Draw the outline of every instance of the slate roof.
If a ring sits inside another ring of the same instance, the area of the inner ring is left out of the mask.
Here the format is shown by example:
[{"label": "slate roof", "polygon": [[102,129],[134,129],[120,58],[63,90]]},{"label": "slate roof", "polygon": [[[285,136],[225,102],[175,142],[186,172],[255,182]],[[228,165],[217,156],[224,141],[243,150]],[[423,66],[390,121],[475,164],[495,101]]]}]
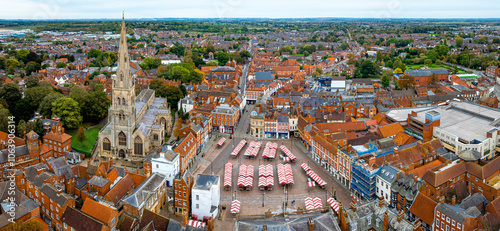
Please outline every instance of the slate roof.
[{"label": "slate roof", "polygon": [[43,185],[40,190],[51,199],[61,206],[61,207],[65,207],[66,202],[70,199],[74,199],[72,197],[65,193],[58,194],[56,188],[55,190],[54,186],[47,184],[43,184]]},{"label": "slate roof", "polygon": [[74,228],[75,230],[82,231],[92,231],[101,230],[105,227],[104,223],[76,209],[69,206],[65,209],[65,210],[61,217],[61,221],[65,223],[70,227]]},{"label": "slate roof", "polygon": [[489,202],[484,196],[482,193],[477,192],[469,196],[463,200],[462,201],[459,205],[459,207],[463,209],[467,209],[471,207],[475,207],[482,206],[484,202],[484,204],[488,204]]},{"label": "slate roof", "polygon": [[380,170],[377,175],[385,181],[391,184],[395,181],[397,177],[397,172],[398,174],[399,170],[395,168],[390,165],[384,165]]},{"label": "slate roof", "polygon": [[209,175],[208,175],[201,174],[197,175],[195,182],[193,186],[193,189],[208,190],[210,189],[212,185],[217,184],[218,184],[219,176]]},{"label": "slate roof", "polygon": [[436,210],[439,211],[459,223],[463,224],[466,219],[469,218],[477,218],[480,214],[479,210],[475,207],[471,207],[466,210],[456,205],[449,205],[445,203],[440,203],[436,206]]},{"label": "slate roof", "polygon": [[271,72],[256,72],[254,73],[255,77],[255,80],[260,81],[270,81],[274,80],[274,77]]},{"label": "slate roof", "polygon": [[109,181],[108,179],[100,177],[101,176],[94,176],[87,182],[91,185],[94,185],[98,187],[102,187],[101,188],[105,186]]},{"label": "slate roof", "polygon": [[75,176],[72,170],[71,171],[71,167],[67,162],[65,157],[54,158],[50,157],[46,162],[52,169],[55,175],[59,176],[63,176],[67,179],[75,178]]},{"label": "slate roof", "polygon": [[160,187],[165,184],[166,180],[166,176],[162,174],[158,173],[153,173],[136,188],[131,192],[131,194],[122,199],[123,202],[139,208],[141,209],[149,196],[154,194],[158,189]]}]

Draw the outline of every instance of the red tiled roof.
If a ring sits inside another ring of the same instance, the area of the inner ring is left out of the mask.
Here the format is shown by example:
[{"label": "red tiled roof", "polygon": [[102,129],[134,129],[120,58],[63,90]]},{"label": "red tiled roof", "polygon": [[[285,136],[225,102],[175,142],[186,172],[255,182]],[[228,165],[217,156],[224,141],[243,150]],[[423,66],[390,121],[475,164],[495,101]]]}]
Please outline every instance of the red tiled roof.
[{"label": "red tiled roof", "polygon": [[432,226],[434,219],[434,210],[438,203],[434,201],[430,198],[426,196],[422,193],[418,193],[415,199],[415,200],[410,208],[410,212],[419,218],[427,224]]}]

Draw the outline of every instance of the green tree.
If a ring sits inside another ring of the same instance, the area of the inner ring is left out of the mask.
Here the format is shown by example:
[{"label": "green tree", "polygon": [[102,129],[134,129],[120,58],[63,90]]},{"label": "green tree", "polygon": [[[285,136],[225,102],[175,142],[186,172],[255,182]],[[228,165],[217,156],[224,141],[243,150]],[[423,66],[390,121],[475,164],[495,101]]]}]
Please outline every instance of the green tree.
[{"label": "green tree", "polygon": [[21,120],[18,122],[17,129],[17,136],[20,137],[24,137],[24,134],[27,133],[26,130],[26,124],[25,120]]},{"label": "green tree", "polygon": [[340,48],[340,49],[345,50],[349,47],[349,44],[348,43],[344,41],[344,42],[341,43]]},{"label": "green tree", "polygon": [[182,92],[180,88],[179,87],[167,85],[163,84],[156,92],[156,96],[163,97],[167,97],[168,104],[169,104],[171,108],[177,109],[178,103],[179,100],[184,97]]},{"label": "green tree", "polygon": [[23,49],[19,50],[16,54],[16,58],[19,60],[24,62],[25,63],[29,62],[27,61],[27,57],[30,52],[29,51],[25,49]]},{"label": "green tree", "polygon": [[24,93],[25,97],[25,99],[29,101],[33,110],[35,110],[39,108],[39,106],[45,97],[53,92],[53,91],[52,87],[41,86],[37,86],[37,87],[28,88]]},{"label": "green tree", "polygon": [[64,95],[58,92],[54,92],[44,97],[42,101],[39,106],[38,110],[43,117],[48,118],[52,118],[52,103],[58,99],[64,97]]},{"label": "green tree", "polygon": [[7,59],[5,62],[5,66],[8,68],[12,68],[17,69],[15,68],[19,67],[20,64],[18,60],[11,58]]},{"label": "green tree", "polygon": [[109,107],[111,103],[107,96],[106,92],[104,92],[104,86],[101,84],[97,84],[94,89],[94,91],[89,92],[84,98],[83,103],[81,107],[82,114],[85,121],[97,122],[107,117]]},{"label": "green tree", "polygon": [[400,76],[399,80],[399,84],[398,84],[401,88],[408,89],[412,88],[415,84],[415,81],[413,76],[406,74],[401,76]]},{"label": "green tree", "polygon": [[2,104],[0,104],[0,131],[6,132],[7,133],[8,129],[8,125],[9,117],[8,119],[9,114],[9,110],[5,108],[4,108]]},{"label": "green tree", "polygon": [[184,97],[185,96],[187,95],[187,90],[185,86],[181,84],[178,86],[181,91],[182,91]]},{"label": "green tree", "polygon": [[77,85],[73,85],[72,83],[69,88],[69,97],[70,97],[77,102],[78,102],[79,105],[83,105],[83,103],[84,99],[87,94],[87,92],[84,87]]},{"label": "green tree", "polygon": [[460,47],[459,48],[463,46],[463,40],[464,42],[463,38],[462,38],[459,36],[458,35],[455,39],[455,41],[456,47]]},{"label": "green tree", "polygon": [[389,86],[390,82],[390,78],[388,76],[384,75],[384,77],[383,75],[381,79],[381,83],[385,89],[386,88]]},{"label": "green tree", "polygon": [[229,61],[230,57],[228,53],[222,52],[218,52],[214,55],[216,55],[216,58],[219,64],[219,65],[223,66],[224,65]]},{"label": "green tree", "polygon": [[142,69],[147,70],[155,69],[159,67],[161,64],[161,59],[157,58],[150,57],[146,57],[140,65]]},{"label": "green tree", "polygon": [[63,68],[67,67],[67,64],[63,62],[59,62],[58,64],[57,62],[56,68]]},{"label": "green tree", "polygon": [[32,107],[30,102],[25,98],[24,98],[16,102],[15,106],[11,111],[16,121],[17,122],[21,120],[26,120],[26,121],[33,117],[34,115],[35,108]]},{"label": "green tree", "polygon": [[87,139],[85,132],[85,128],[84,130],[83,126],[80,126],[78,129],[77,135],[77,139],[81,142],[82,142]]},{"label": "green tree", "polygon": [[10,108],[14,108],[17,102],[22,99],[22,94],[20,90],[18,85],[14,83],[6,83],[0,90],[0,98],[4,100]]},{"label": "green tree", "polygon": [[53,113],[61,118],[62,124],[68,128],[73,129],[78,127],[81,123],[83,119],[83,118],[80,113],[80,108],[77,102],[71,98],[67,97],[61,97],[53,102],[52,105],[52,111]]}]

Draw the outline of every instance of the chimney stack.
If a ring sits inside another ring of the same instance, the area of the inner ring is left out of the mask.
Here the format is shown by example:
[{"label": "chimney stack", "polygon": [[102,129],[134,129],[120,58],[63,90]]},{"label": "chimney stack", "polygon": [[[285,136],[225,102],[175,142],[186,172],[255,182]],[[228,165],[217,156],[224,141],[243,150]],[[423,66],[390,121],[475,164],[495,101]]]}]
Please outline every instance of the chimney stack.
[{"label": "chimney stack", "polygon": [[397,218],[397,222],[399,222],[403,219],[404,215],[403,209],[402,211],[401,209],[398,213]]},{"label": "chimney stack", "polygon": [[383,205],[385,204],[384,196],[381,196],[379,199],[379,206],[380,208],[384,206]]},{"label": "chimney stack", "polygon": [[414,222],[413,227],[413,231],[415,231],[419,230],[419,229],[421,226],[421,221],[422,220],[418,219]]},{"label": "chimney stack", "polygon": [[387,211],[384,213],[384,224],[383,231],[388,231],[389,227],[389,221]]},{"label": "chimney stack", "polygon": [[263,225],[263,231],[267,231],[268,229],[267,230],[267,225]]},{"label": "chimney stack", "polygon": [[354,212],[358,211],[357,210],[357,205],[354,199],[355,198],[352,198],[351,202],[350,206],[351,204],[351,208],[353,211]]},{"label": "chimney stack", "polygon": [[309,231],[313,231],[315,230],[315,226],[314,222],[312,218],[310,218],[309,217],[308,222]]},{"label": "chimney stack", "polygon": [[451,204],[454,205],[456,204],[456,197],[454,194],[451,200]]},{"label": "chimney stack", "polygon": [[394,154],[396,155],[400,154],[399,153],[398,147],[394,147]]}]

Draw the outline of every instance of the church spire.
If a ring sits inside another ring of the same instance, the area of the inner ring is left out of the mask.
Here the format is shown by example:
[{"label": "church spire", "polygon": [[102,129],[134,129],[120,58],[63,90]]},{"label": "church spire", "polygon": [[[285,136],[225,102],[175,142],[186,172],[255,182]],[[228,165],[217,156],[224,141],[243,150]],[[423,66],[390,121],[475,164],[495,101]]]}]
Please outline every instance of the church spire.
[{"label": "church spire", "polygon": [[120,37],[118,57],[118,62],[117,73],[116,86],[120,87],[129,88],[133,85],[132,82],[132,78],[130,72],[129,56],[128,51],[127,36],[125,24],[124,19],[124,14],[123,12],[122,19],[121,32]]}]

